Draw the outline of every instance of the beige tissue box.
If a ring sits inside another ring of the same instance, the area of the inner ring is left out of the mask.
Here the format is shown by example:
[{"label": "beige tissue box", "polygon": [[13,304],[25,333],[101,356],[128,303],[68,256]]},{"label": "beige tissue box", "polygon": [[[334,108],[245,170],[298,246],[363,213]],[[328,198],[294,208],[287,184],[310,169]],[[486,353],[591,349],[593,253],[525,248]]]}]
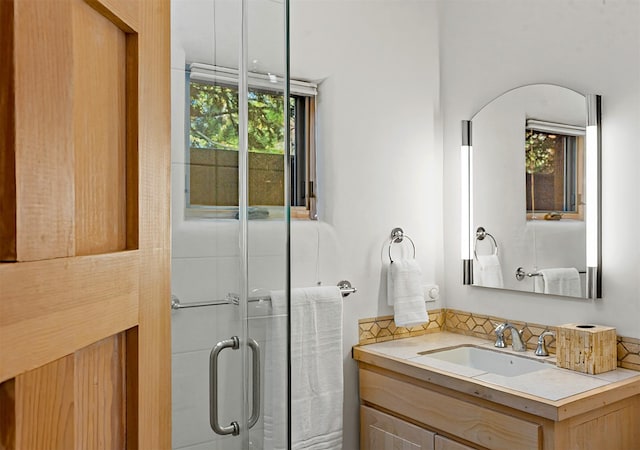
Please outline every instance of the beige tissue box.
[{"label": "beige tissue box", "polygon": [[589,324],[565,324],[557,327],[556,349],[557,365],[559,367],[590,374],[597,374],[617,369],[617,351],[616,332],[615,328]]}]

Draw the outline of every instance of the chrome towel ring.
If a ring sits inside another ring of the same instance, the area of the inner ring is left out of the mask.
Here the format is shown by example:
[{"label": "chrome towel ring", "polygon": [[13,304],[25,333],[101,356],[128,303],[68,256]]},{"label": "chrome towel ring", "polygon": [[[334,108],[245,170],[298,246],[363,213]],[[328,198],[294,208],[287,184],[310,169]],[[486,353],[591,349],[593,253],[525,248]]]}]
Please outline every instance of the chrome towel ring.
[{"label": "chrome towel ring", "polygon": [[391,234],[391,238],[388,244],[388,252],[389,258],[391,263],[393,263],[393,259],[391,253],[393,243],[402,243],[405,237],[411,243],[413,250],[413,259],[416,255],[416,250],[415,245],[413,241],[409,236],[404,234],[403,228],[397,227],[392,230]]},{"label": "chrome towel ring", "polygon": [[498,255],[498,245],[495,238],[482,227],[481,226],[477,228],[476,233],[474,245],[474,256],[476,260],[478,260],[477,247],[478,241],[481,241],[488,237],[491,239],[493,246],[493,250],[492,255]]}]

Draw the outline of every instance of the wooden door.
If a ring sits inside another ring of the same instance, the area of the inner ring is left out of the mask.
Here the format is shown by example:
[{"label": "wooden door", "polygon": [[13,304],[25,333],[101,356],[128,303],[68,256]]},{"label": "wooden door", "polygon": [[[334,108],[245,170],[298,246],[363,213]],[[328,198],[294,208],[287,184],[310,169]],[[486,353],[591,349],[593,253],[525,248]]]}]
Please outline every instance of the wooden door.
[{"label": "wooden door", "polygon": [[0,0],[0,261],[0,449],[170,449],[170,282],[169,175],[170,171],[169,100],[169,0]]}]

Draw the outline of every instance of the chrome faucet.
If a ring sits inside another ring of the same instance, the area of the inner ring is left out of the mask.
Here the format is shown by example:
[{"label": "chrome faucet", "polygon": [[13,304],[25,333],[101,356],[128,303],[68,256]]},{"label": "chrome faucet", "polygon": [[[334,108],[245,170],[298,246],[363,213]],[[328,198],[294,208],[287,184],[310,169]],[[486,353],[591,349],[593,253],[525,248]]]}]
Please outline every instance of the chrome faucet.
[{"label": "chrome faucet", "polygon": [[537,347],[535,351],[535,355],[538,356],[547,356],[549,355],[545,342],[545,336],[555,336],[555,334],[551,331],[545,331],[539,335],[538,340]]},{"label": "chrome faucet", "polygon": [[496,337],[496,341],[494,346],[500,348],[505,348],[504,335],[504,330],[511,329],[512,346],[513,351],[523,352],[527,350],[523,340],[523,330],[519,330],[513,325],[507,322],[499,325],[495,328]]}]

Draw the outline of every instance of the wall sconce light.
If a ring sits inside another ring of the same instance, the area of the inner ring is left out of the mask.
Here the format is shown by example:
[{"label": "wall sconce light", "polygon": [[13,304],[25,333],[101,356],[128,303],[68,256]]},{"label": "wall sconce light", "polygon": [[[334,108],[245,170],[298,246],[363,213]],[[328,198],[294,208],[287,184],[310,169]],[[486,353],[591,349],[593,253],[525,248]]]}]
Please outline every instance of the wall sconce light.
[{"label": "wall sconce light", "polygon": [[460,225],[461,247],[461,257],[463,264],[463,285],[471,285],[473,282],[473,268],[471,240],[472,220],[473,215],[472,213],[473,183],[471,170],[473,158],[473,152],[471,136],[471,121],[462,120],[462,139],[460,159],[461,193],[461,220]]},{"label": "wall sconce light", "polygon": [[587,119],[585,151],[586,169],[586,181],[585,192],[587,203],[585,215],[586,231],[587,297],[591,299],[601,298],[601,240],[599,231],[601,227],[601,105],[601,96],[593,94],[586,95]]}]

